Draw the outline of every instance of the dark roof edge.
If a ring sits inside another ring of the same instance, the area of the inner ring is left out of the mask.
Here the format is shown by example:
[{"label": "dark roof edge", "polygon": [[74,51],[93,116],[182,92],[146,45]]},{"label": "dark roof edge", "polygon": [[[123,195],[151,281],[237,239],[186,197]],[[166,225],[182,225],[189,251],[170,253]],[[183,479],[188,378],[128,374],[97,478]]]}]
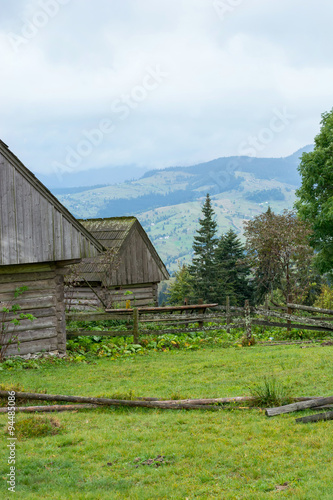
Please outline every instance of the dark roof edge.
[{"label": "dark roof edge", "polygon": [[7,160],[14,165],[14,166],[46,199],[58,209],[67,220],[70,223],[93,244],[95,248],[101,252],[105,250],[104,246],[87,230],[51,192],[19,159],[0,138],[0,151]]}]

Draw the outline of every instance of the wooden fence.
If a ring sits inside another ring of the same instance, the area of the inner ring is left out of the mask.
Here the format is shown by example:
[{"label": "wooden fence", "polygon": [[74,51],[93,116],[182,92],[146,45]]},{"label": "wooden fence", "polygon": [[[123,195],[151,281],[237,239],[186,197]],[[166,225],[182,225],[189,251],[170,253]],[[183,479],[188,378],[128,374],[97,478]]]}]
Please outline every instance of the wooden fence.
[{"label": "wooden fence", "polygon": [[[157,307],[126,309],[109,310],[99,313],[71,313],[66,315],[67,321],[98,321],[121,320],[127,325],[125,330],[112,330],[94,331],[81,329],[67,332],[67,338],[96,335],[113,337],[120,336],[134,336],[134,343],[138,342],[140,336],[154,335],[179,334],[203,331],[225,330],[229,333],[231,329],[243,328],[248,340],[252,335],[252,325],[285,328],[289,331],[292,327],[296,329],[333,332],[333,310],[322,309],[289,303],[285,307],[281,306],[250,307],[249,302],[245,302],[244,307],[237,307],[231,306],[228,298],[224,307],[217,304],[204,304],[170,307]],[[324,316],[298,316],[299,312],[326,315]],[[151,328],[154,325],[160,325],[158,329]]]}]

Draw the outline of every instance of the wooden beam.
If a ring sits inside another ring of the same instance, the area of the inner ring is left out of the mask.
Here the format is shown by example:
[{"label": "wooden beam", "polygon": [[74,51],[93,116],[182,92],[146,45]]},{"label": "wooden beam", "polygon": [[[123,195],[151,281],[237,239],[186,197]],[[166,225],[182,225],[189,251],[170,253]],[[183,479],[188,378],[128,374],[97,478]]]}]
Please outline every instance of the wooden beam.
[{"label": "wooden beam", "polygon": [[272,417],[281,414],[290,413],[296,411],[327,405],[333,403],[333,397],[327,397],[325,398],[321,398],[305,401],[295,403],[278,407],[266,409],[265,413],[268,417]]},{"label": "wooden beam", "polygon": [[316,422],[320,421],[333,420],[333,411],[330,412],[322,413],[321,413],[304,417],[299,418],[294,421],[297,423],[303,423]]}]

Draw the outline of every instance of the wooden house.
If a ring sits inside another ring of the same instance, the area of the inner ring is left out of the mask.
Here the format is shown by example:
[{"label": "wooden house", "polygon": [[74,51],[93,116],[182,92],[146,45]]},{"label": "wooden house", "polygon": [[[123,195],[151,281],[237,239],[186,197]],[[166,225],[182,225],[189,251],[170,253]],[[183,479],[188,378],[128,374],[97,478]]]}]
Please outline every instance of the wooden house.
[{"label": "wooden house", "polygon": [[73,309],[91,309],[105,306],[113,308],[125,307],[127,299],[131,301],[131,305],[139,306],[158,305],[158,283],[169,278],[169,274],[167,270],[146,233],[139,222],[135,217],[119,217],[115,218],[81,220],[82,224],[108,251],[96,257],[85,259],[78,266],[74,266],[77,270],[76,286],[69,288],[66,294],[67,307]]},{"label": "wooden house", "polygon": [[[66,333],[65,328],[63,275],[67,265],[80,262],[82,258],[96,256],[105,249],[67,210],[51,193],[19,160],[0,140],[0,340],[3,347],[8,340],[4,339],[4,329],[7,336],[14,336],[7,350],[7,355],[19,354],[23,355],[44,351],[57,351],[64,354],[66,347]],[[21,313],[30,313],[36,318],[32,321],[23,319],[18,326],[11,323],[15,314],[3,314],[3,306],[17,304],[21,307]],[[20,287],[28,288],[14,301],[15,290]]]}]

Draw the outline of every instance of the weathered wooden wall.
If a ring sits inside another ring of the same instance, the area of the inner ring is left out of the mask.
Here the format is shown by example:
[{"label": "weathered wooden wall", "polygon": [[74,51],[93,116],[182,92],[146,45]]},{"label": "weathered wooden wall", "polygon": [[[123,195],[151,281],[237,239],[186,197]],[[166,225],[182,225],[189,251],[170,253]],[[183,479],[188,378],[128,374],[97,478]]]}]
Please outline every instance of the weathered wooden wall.
[{"label": "weathered wooden wall", "polygon": [[86,229],[81,226],[74,218],[31,172],[0,142],[0,266],[42,262],[52,262],[78,259],[98,254],[99,243],[91,241],[93,239]]},{"label": "weathered wooden wall", "polygon": [[[126,286],[121,289],[112,288],[107,290],[99,285],[93,286],[95,293],[87,286],[83,286],[71,288],[66,288],[65,293],[66,310],[89,310],[103,308],[103,304],[98,299],[97,295],[102,298],[103,302],[109,307],[114,308],[121,308],[125,307],[127,299],[131,301],[131,306],[143,307],[148,306],[158,306],[157,282],[136,285]],[[125,293],[130,291],[132,294]]]},{"label": "weathered wooden wall", "polygon": [[[6,321],[10,331],[14,328],[14,335],[18,337],[19,347],[16,342],[9,346],[6,355],[13,355],[17,354],[22,355],[31,354],[43,351],[53,351],[58,350],[60,354],[66,352],[66,339],[63,280],[63,270],[58,268],[54,265],[41,264],[25,266],[0,266],[0,309],[9,303],[20,305],[22,313],[29,313],[36,317],[35,321],[21,320],[20,325],[16,327],[9,322],[14,316],[7,316]],[[15,289],[24,286],[29,288],[18,298],[13,300]]]}]

